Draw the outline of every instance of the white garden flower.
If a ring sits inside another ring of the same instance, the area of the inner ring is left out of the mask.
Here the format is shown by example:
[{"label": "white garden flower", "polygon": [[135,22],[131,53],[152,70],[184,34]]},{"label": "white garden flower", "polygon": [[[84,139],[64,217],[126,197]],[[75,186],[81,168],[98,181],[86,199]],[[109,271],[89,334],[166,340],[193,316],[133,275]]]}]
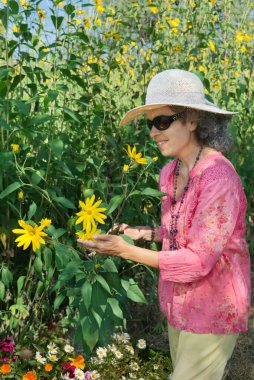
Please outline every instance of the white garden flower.
[{"label": "white garden flower", "polygon": [[139,363],[134,362],[133,360],[130,364],[131,369],[135,371],[138,371],[140,368],[138,364]]},{"label": "white garden flower", "polygon": [[97,356],[101,359],[102,358],[107,356],[107,348],[99,347],[96,351]]},{"label": "white garden flower", "polygon": [[143,339],[139,339],[137,343],[137,347],[140,349],[145,349],[146,347],[146,341]]},{"label": "white garden flower", "polygon": [[153,365],[154,370],[158,370],[159,369],[159,365]]},{"label": "white garden flower", "polygon": [[49,352],[48,357],[48,359],[53,362],[56,362],[58,359],[56,355],[54,354],[50,354]]},{"label": "white garden flower", "polygon": [[58,349],[57,348],[55,344],[53,343],[49,343],[47,346],[48,351],[49,353],[54,355],[57,354]]},{"label": "white garden flower", "polygon": [[35,357],[38,362],[42,364],[45,364],[46,362],[46,358],[43,357],[40,353],[41,352],[36,352],[36,353]]},{"label": "white garden flower", "polygon": [[137,377],[135,373],[129,373],[129,377],[132,379],[136,379]]},{"label": "white garden flower", "polygon": [[100,378],[100,373],[99,375],[98,371],[95,370],[90,373],[90,378],[93,380],[101,379]]},{"label": "white garden flower", "polygon": [[112,352],[115,353],[113,352],[117,351],[117,348],[115,344],[111,344],[113,345],[108,345],[108,349]]},{"label": "white garden flower", "polygon": [[123,354],[118,350],[114,352],[114,354],[117,359],[121,359],[123,356]]},{"label": "white garden flower", "polygon": [[76,368],[74,372],[75,378],[76,379],[80,380],[84,380],[85,379],[85,375],[83,371],[81,369],[77,368]]},{"label": "white garden flower", "polygon": [[130,339],[130,335],[127,333],[122,333],[119,337],[119,343],[123,343],[126,344],[128,343]]},{"label": "white garden flower", "polygon": [[72,353],[74,351],[74,347],[70,346],[72,345],[66,344],[64,347],[64,351],[67,353]]},{"label": "white garden flower", "polygon": [[134,350],[133,346],[129,345],[126,345],[125,347],[128,352],[132,355],[134,355]]},{"label": "white garden flower", "polygon": [[64,380],[71,380],[68,374],[64,374],[64,376],[62,373],[61,378]]}]

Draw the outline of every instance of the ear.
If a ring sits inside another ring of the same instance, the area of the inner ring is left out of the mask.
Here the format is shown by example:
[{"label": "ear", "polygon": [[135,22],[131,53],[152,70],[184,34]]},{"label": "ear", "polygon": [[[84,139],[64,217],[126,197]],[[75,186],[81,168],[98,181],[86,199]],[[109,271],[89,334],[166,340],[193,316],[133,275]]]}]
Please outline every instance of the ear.
[{"label": "ear", "polygon": [[197,120],[190,120],[189,123],[189,128],[190,132],[194,132],[197,128],[198,124]]}]

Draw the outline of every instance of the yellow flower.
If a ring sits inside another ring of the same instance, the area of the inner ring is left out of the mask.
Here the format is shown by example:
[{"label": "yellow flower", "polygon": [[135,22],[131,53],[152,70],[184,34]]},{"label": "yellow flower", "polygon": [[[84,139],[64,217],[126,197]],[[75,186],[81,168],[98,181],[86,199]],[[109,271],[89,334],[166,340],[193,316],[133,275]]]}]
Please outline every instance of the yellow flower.
[{"label": "yellow flower", "polygon": [[106,9],[105,8],[99,5],[99,6],[96,7],[98,12],[100,13],[104,13],[102,12]]},{"label": "yellow flower", "polygon": [[189,2],[190,7],[194,7],[192,8],[196,7],[196,3],[192,1]]},{"label": "yellow flower", "polygon": [[135,146],[131,149],[130,145],[127,145],[127,152],[129,157],[136,162],[143,165],[148,163],[146,158],[140,158],[142,157],[142,153],[137,153],[136,150],[136,146]]},{"label": "yellow flower", "polygon": [[241,46],[240,49],[242,53],[248,52],[247,51],[247,50],[245,46]]},{"label": "yellow flower", "polygon": [[43,52],[47,52],[51,49],[48,48],[43,48]]},{"label": "yellow flower", "polygon": [[208,45],[210,49],[214,54],[216,51],[214,44],[212,40],[209,40],[208,43]]},{"label": "yellow flower", "polygon": [[99,28],[102,24],[102,23],[100,19],[97,19],[96,22],[97,26],[99,26]]},{"label": "yellow flower", "polygon": [[246,34],[243,36],[244,41],[248,43],[249,42],[251,41],[251,36]]},{"label": "yellow flower", "polygon": [[82,355],[78,355],[76,359],[72,358],[67,358],[71,361],[71,365],[75,366],[77,368],[84,369],[85,367],[84,357]]},{"label": "yellow flower", "polygon": [[198,67],[199,71],[200,71],[206,74],[206,68],[203,66],[201,65]]},{"label": "yellow flower", "polygon": [[52,224],[52,220],[47,218],[45,218],[40,221],[40,225],[44,227],[42,228],[46,228],[48,227]]},{"label": "yellow flower", "polygon": [[74,18],[73,21],[78,25],[82,23],[83,22],[79,19]]},{"label": "yellow flower", "polygon": [[156,157],[153,157],[153,161],[156,162],[158,160],[158,156],[154,156]]},{"label": "yellow flower", "polygon": [[39,249],[41,244],[45,244],[45,240],[41,237],[44,237],[48,235],[46,233],[42,231],[44,227],[43,225],[39,226],[36,224],[32,226],[28,224],[24,221],[19,219],[18,224],[23,228],[21,229],[13,229],[12,232],[16,234],[20,234],[22,236],[20,236],[14,241],[18,243],[17,246],[19,247],[23,246],[23,250],[27,249],[28,248],[30,244],[32,244],[32,248],[35,253],[38,247]]},{"label": "yellow flower", "polygon": [[79,206],[81,207],[81,211],[76,214],[79,218],[77,219],[76,224],[83,223],[83,229],[91,230],[91,226],[95,226],[96,225],[95,221],[96,221],[102,224],[105,224],[104,220],[108,217],[102,213],[107,209],[105,208],[101,208],[97,207],[102,203],[102,200],[99,200],[94,203],[95,199],[95,195],[94,194],[91,198],[87,198],[85,203],[81,201],[79,201]]},{"label": "yellow flower", "polygon": [[2,3],[6,5],[7,4],[7,0],[2,0]]},{"label": "yellow flower", "polygon": [[37,13],[40,19],[45,19],[46,15],[46,12],[43,10],[38,10],[38,12]]},{"label": "yellow flower", "polygon": [[125,164],[123,167],[123,172],[128,172],[129,170],[129,165]]},{"label": "yellow flower", "polygon": [[63,2],[61,1],[56,4],[59,8],[60,7],[63,6]]},{"label": "yellow flower", "polygon": [[244,37],[242,33],[239,31],[237,31],[236,34],[236,42],[240,44],[242,41]]},{"label": "yellow flower", "polygon": [[96,233],[97,235],[101,234],[101,229],[97,229],[97,225],[93,226],[92,225],[90,229],[86,228],[86,231],[80,231],[76,232],[76,234],[80,239],[85,240],[89,240],[94,241],[93,237]]},{"label": "yellow flower", "polygon": [[24,195],[23,191],[20,191],[18,194],[18,198],[19,200],[23,200],[24,199]]},{"label": "yellow flower", "polygon": [[154,14],[157,14],[158,12],[158,7],[154,6],[150,6],[152,7],[149,7],[151,12]]},{"label": "yellow flower", "polygon": [[18,26],[14,25],[13,24],[12,29],[14,33],[19,33],[20,30]]},{"label": "yellow flower", "polygon": [[27,7],[31,4],[26,0],[20,0],[20,6],[23,7]]},{"label": "yellow flower", "polygon": [[20,146],[17,144],[11,144],[12,152],[15,153],[19,151]]},{"label": "yellow flower", "polygon": [[89,29],[91,27],[91,23],[90,23],[89,19],[85,18],[83,20],[85,24],[85,27]]}]

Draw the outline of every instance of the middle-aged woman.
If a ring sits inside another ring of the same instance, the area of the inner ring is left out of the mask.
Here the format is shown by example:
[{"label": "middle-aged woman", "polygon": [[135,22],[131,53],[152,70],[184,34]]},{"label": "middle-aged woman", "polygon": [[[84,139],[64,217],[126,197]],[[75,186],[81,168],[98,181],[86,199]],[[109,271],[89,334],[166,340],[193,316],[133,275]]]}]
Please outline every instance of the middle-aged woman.
[{"label": "middle-aged woman", "polygon": [[248,250],[245,239],[245,222],[246,200],[240,179],[231,163],[219,152],[228,145],[227,124],[233,113],[219,108],[205,99],[203,84],[197,76],[190,72],[177,69],[170,69],[157,74],[148,85],[145,105],[130,110],[121,121],[122,125],[142,114],[146,115],[151,137],[157,144],[162,156],[176,157],[162,168],[158,188],[167,195],[162,196],[162,221],[160,227],[131,227],[125,224],[120,225],[120,231],[136,240],[162,241],[162,248],[159,252],[130,245],[119,236],[109,234],[96,236],[94,241],[79,241],[85,248],[95,250],[101,254],[117,256],[159,269],[159,299],[162,312],[167,316],[170,348],[174,371],[169,378],[173,380],[221,380],[227,362],[232,354],[239,333],[247,330],[248,313],[250,298],[250,266]]}]

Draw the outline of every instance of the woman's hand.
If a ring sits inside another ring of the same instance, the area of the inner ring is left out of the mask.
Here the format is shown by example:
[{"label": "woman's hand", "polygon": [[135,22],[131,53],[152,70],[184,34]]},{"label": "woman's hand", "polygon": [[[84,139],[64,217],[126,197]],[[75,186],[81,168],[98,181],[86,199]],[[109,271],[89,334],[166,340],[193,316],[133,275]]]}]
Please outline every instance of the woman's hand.
[{"label": "woman's hand", "polygon": [[141,240],[145,240],[150,241],[151,239],[151,227],[143,226],[130,227],[128,224],[121,223],[123,224],[115,224],[112,229],[109,230],[109,233],[114,234],[123,234],[130,237],[132,240],[136,241]]},{"label": "woman's hand", "polygon": [[82,246],[89,250],[93,250],[100,254],[107,255],[117,256],[121,257],[122,254],[128,251],[132,246],[119,236],[115,236],[106,234],[102,235],[94,235],[94,241],[87,241],[80,239],[78,239],[78,243]]}]

